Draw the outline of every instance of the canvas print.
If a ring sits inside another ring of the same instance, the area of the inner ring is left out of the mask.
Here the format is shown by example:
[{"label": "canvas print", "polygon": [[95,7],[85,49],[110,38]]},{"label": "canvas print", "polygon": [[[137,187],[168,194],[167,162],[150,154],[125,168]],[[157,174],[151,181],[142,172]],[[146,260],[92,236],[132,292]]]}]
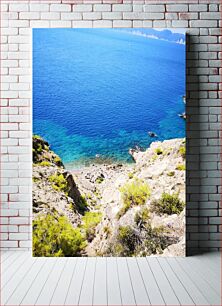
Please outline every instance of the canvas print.
[{"label": "canvas print", "polygon": [[185,127],[186,118],[185,73],[185,31],[181,29],[142,29],[33,29],[33,228],[33,256],[54,256],[58,257],[93,256],[115,257],[120,256],[185,256],[185,194],[186,150]]}]

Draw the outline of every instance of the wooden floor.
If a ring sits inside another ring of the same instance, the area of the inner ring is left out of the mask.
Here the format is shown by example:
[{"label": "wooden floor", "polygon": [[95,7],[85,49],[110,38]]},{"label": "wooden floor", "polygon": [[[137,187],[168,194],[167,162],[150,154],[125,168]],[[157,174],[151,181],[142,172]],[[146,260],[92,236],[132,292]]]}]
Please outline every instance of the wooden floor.
[{"label": "wooden floor", "polygon": [[30,253],[19,251],[15,252],[1,252],[1,305],[221,305],[220,253],[212,253],[198,256],[183,258],[62,258],[32,258]]}]

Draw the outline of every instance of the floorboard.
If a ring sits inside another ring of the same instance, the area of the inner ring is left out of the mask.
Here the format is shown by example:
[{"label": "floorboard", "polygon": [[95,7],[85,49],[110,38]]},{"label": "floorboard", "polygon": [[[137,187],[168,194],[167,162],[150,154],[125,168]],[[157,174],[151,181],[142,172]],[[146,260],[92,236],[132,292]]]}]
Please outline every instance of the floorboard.
[{"label": "floorboard", "polygon": [[107,265],[106,258],[98,258],[96,259],[95,278],[94,284],[93,301],[93,305],[106,305],[108,304],[107,297]]},{"label": "floorboard", "polygon": [[175,273],[179,277],[186,289],[192,299],[196,305],[209,305],[208,301],[206,299],[200,291],[196,285],[193,281],[191,277],[184,271],[178,263],[175,258],[167,258],[167,260]]},{"label": "floorboard", "polygon": [[209,286],[208,282],[206,282],[201,276],[199,272],[198,274],[189,263],[182,259],[175,259],[179,264],[182,269],[190,276],[192,280],[196,285],[202,294],[210,304],[215,305],[219,305],[220,303],[220,296],[215,292],[217,291],[210,286]]},{"label": "floorboard", "polygon": [[55,263],[54,268],[49,275],[48,280],[47,278],[47,283],[44,284],[44,286],[41,291],[35,304],[36,305],[50,305],[50,303],[54,293],[54,291],[60,278],[66,262],[67,258],[50,258],[45,260],[49,261],[55,259],[56,261],[56,265]]},{"label": "floorboard", "polygon": [[125,305],[136,305],[135,295],[134,292],[128,268],[126,258],[117,258],[118,277],[119,277],[120,288],[122,304]]},{"label": "floorboard", "polygon": [[77,258],[67,258],[63,272],[58,282],[51,300],[50,305],[64,305],[65,303],[66,297],[71,283],[72,277],[76,268]]},{"label": "floorboard", "polygon": [[165,301],[164,300],[161,292],[155,279],[151,269],[147,262],[146,258],[138,258],[137,260],[138,266],[140,270],[146,289],[148,294],[151,305],[165,305]]},{"label": "floorboard", "polygon": [[117,263],[117,259],[113,257],[109,257],[111,258],[107,258],[107,297],[108,305],[122,305],[120,289],[120,284],[118,274]]},{"label": "floorboard", "polygon": [[134,258],[33,258],[30,252],[3,252],[1,259],[2,274],[1,279],[1,305],[60,305],[101,305],[115,306],[127,305],[221,305],[221,262],[220,253],[208,254],[183,258],[170,258],[158,257]]},{"label": "floorboard", "polygon": [[82,286],[80,294],[79,303],[79,305],[93,305],[93,294],[94,288],[95,272],[96,262],[96,258],[88,258],[86,266],[85,274],[82,282]]},{"label": "floorboard", "polygon": [[153,257],[151,258],[147,258],[147,261],[153,273],[154,277],[155,278],[159,288],[166,303],[166,304],[173,305],[178,305],[180,304],[173,287],[172,286],[169,282],[164,272],[161,268],[157,260],[158,259]]},{"label": "floorboard", "polygon": [[78,258],[74,272],[72,276],[65,301],[64,305],[78,305],[79,301],[80,294],[82,286],[84,276],[86,269],[87,258]]},{"label": "floorboard", "polygon": [[127,258],[127,263],[130,276],[132,285],[133,289],[134,287],[134,292],[135,298],[137,305],[150,305],[150,302],[145,285],[138,266],[137,263],[136,258]]}]

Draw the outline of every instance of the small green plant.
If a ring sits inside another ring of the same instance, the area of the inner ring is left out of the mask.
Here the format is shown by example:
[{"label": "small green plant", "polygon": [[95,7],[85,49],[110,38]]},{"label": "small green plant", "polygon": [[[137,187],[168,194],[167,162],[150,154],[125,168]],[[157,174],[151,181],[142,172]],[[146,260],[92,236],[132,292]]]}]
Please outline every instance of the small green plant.
[{"label": "small green plant", "polygon": [[145,207],[135,214],[134,220],[138,227],[139,225],[139,227],[143,224],[149,221],[150,219],[150,213],[148,208],[146,207]]},{"label": "small green plant", "polygon": [[150,160],[152,162],[156,161],[158,157],[155,153],[155,156],[154,154]]},{"label": "small green plant", "polygon": [[66,180],[63,175],[64,174],[59,174],[55,173],[54,175],[49,176],[49,180],[52,184],[52,187],[57,191],[61,191],[65,193],[67,195],[68,195],[69,189],[68,184]]},{"label": "small green plant", "polygon": [[98,178],[97,176],[96,183],[100,184],[104,181],[104,177],[99,176]]},{"label": "small green plant", "polygon": [[62,166],[62,161],[60,157],[59,156],[55,156],[53,160],[56,165],[58,166]]},{"label": "small green plant", "polygon": [[185,159],[186,154],[186,150],[185,146],[186,145],[182,146],[179,148],[179,152],[181,156]]},{"label": "small green plant", "polygon": [[79,198],[77,205],[78,205],[78,209],[80,213],[83,213],[87,210],[88,204],[85,196],[81,195]]},{"label": "small green plant", "polygon": [[109,236],[111,233],[111,228],[108,226],[104,226],[103,230],[106,235]]},{"label": "small green plant", "polygon": [[176,170],[183,171],[186,169],[185,166],[185,164],[179,164],[176,166]]},{"label": "small green plant", "polygon": [[158,148],[157,147],[155,151],[157,155],[159,155],[163,154],[163,149],[159,147]]},{"label": "small green plant", "polygon": [[160,199],[156,200],[154,200],[151,202],[150,209],[151,211],[157,213],[158,215],[165,214],[171,215],[172,214],[180,214],[184,208],[185,207],[185,203],[179,199],[178,194],[178,193],[171,194],[165,193],[163,193]]},{"label": "small green plant", "polygon": [[40,257],[42,256],[47,257],[76,256],[80,256],[82,251],[85,247],[86,243],[83,238],[79,229],[73,228],[72,226],[65,217],[55,217],[49,214],[40,216],[35,220],[33,222],[33,255]]},{"label": "small green plant", "polygon": [[86,212],[84,216],[83,215],[82,220],[83,224],[82,222],[81,228],[84,230],[86,238],[89,242],[92,241],[95,235],[95,231],[96,227],[101,221],[102,217],[102,213],[94,211],[88,211],[90,212]]},{"label": "small green plant", "polygon": [[48,161],[43,161],[39,163],[40,166],[47,167],[51,166],[51,163]]},{"label": "small green plant", "polygon": [[170,177],[173,177],[175,175],[175,171],[171,171],[166,174]]},{"label": "small green plant", "polygon": [[123,205],[117,215],[117,219],[118,219],[123,216],[130,207],[138,205],[144,205],[146,201],[150,196],[151,192],[149,186],[143,181],[137,178],[130,182],[126,183],[125,185],[120,188],[121,196],[123,201]]},{"label": "small green plant", "polygon": [[128,177],[129,179],[133,179],[134,175],[134,173],[130,172],[129,174],[128,172]]},{"label": "small green plant", "polygon": [[33,182],[37,182],[40,181],[40,178],[34,177],[32,177]]},{"label": "small green plant", "polygon": [[118,256],[133,256],[135,251],[136,243],[137,238],[134,231],[132,227],[128,226],[120,226],[118,230],[118,233],[116,239],[117,240],[115,245],[114,248],[115,252],[117,255]]}]

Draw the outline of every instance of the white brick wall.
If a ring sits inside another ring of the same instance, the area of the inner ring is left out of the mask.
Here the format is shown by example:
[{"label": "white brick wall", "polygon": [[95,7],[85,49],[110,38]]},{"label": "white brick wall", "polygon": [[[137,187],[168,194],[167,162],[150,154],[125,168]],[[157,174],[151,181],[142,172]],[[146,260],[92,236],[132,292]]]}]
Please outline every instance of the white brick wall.
[{"label": "white brick wall", "polygon": [[31,247],[31,196],[30,192],[31,184],[31,86],[31,28],[42,27],[186,27],[188,32],[187,43],[187,111],[188,115],[187,148],[187,244],[188,254],[201,250],[215,250],[221,247],[221,212],[220,208],[221,194],[221,173],[219,132],[221,125],[221,76],[222,72],[221,63],[221,26],[220,22],[222,5],[219,0],[133,0],[24,0],[16,1],[1,1],[1,134],[1,247],[6,249],[27,248]]}]

